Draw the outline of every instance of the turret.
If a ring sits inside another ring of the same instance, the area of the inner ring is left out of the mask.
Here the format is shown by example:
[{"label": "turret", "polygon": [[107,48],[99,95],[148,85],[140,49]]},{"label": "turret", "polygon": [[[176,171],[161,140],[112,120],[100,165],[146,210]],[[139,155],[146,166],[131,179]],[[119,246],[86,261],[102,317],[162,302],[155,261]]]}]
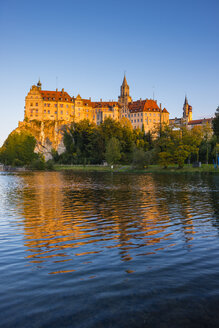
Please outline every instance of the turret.
[{"label": "turret", "polygon": [[40,81],[40,78],[37,84],[38,89],[41,90],[42,85]]},{"label": "turret", "polygon": [[192,106],[189,105],[187,98],[187,96],[185,96],[185,99],[183,109],[183,117],[186,121],[186,123],[187,123],[192,120]]},{"label": "turret", "polygon": [[120,96],[118,98],[119,103],[123,105],[127,105],[128,103],[132,101],[132,99],[129,94],[129,86],[126,79],[126,75],[124,73],[124,77],[123,82],[120,88]]}]

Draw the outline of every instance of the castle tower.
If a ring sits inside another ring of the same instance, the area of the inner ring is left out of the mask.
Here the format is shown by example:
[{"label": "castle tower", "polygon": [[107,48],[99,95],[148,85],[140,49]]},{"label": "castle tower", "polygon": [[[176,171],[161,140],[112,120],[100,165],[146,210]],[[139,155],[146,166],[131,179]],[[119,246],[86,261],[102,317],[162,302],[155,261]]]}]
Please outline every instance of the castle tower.
[{"label": "castle tower", "polygon": [[124,73],[124,77],[123,82],[120,89],[121,90],[120,92],[120,96],[118,98],[119,103],[123,105],[127,105],[128,103],[132,101],[132,99],[129,94],[129,86],[127,82],[125,74]]},{"label": "castle tower", "polygon": [[191,107],[188,103],[187,96],[185,96],[185,99],[183,109],[183,117],[186,121],[187,123],[191,121],[192,119],[192,105]]},{"label": "castle tower", "polygon": [[42,84],[40,81],[40,78],[37,84],[38,89],[41,90]]}]

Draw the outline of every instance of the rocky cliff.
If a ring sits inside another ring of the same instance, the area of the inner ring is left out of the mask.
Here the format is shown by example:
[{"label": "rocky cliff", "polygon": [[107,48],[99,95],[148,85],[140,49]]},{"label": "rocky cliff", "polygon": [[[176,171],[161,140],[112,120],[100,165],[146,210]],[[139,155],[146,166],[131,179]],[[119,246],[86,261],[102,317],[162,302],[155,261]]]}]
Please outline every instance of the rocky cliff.
[{"label": "rocky cliff", "polygon": [[42,153],[47,161],[52,158],[51,152],[53,148],[60,154],[65,151],[63,140],[63,132],[65,128],[69,123],[62,121],[41,121],[33,120],[31,121],[25,121],[19,122],[18,127],[15,131],[18,132],[25,131],[31,133],[35,137],[37,142],[35,150],[38,153]]}]

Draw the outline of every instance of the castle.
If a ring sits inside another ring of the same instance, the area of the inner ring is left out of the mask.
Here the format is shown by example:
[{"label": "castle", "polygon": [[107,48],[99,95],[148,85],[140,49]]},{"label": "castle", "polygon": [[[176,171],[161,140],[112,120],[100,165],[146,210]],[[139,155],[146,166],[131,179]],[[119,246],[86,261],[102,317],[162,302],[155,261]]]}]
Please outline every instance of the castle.
[{"label": "castle", "polygon": [[131,124],[134,130],[138,128],[147,132],[151,131],[161,124],[169,124],[169,112],[163,107],[157,105],[157,101],[149,99],[133,101],[129,93],[129,88],[125,75],[124,77],[118,101],[111,101],[107,102],[100,100],[99,102],[91,101],[91,98],[87,99],[82,99],[80,95],[76,97],[72,97],[63,89],[60,91],[50,91],[42,90],[42,85],[40,81],[35,85],[32,86],[25,99],[25,121],[52,121],[59,122],[63,121],[63,124],[67,124],[73,122],[78,122],[84,119],[88,119],[90,122],[94,122],[98,125],[103,122],[106,118],[111,118],[117,121],[127,119]]},{"label": "castle", "polygon": [[206,118],[194,120],[192,118],[192,107],[188,102],[187,96],[185,96],[185,99],[183,107],[183,117],[179,118],[176,117],[175,119],[169,119],[169,122],[171,125],[180,126],[186,125],[189,129],[191,129],[198,126],[202,127],[208,124],[211,129],[212,125],[212,122],[213,118]]}]

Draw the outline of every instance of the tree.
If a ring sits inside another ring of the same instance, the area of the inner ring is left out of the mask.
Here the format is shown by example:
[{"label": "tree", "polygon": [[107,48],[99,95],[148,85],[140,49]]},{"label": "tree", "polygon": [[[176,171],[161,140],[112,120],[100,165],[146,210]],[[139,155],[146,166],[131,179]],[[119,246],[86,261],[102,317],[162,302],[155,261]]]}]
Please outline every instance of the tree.
[{"label": "tree", "polygon": [[153,150],[149,151],[146,151],[146,152],[142,149],[135,148],[133,152],[133,164],[132,162],[133,167],[140,169],[147,168],[151,162],[153,155]]},{"label": "tree", "polygon": [[23,131],[19,133],[17,132],[12,132],[8,137],[4,143],[0,150],[0,161],[7,165],[12,165],[17,166],[28,165],[34,160],[38,158],[38,156],[34,151],[36,144],[36,139],[30,134],[27,132]]},{"label": "tree", "polygon": [[217,139],[219,139],[219,106],[218,106],[215,113],[215,118],[214,118],[212,123],[213,127],[214,134],[216,135]]},{"label": "tree", "polygon": [[121,157],[120,148],[120,144],[119,140],[114,137],[112,137],[108,142],[106,146],[106,152],[105,157],[108,164],[114,164],[118,162]]},{"label": "tree", "polygon": [[167,151],[162,151],[164,152],[160,152],[158,155],[159,157],[159,161],[160,165],[161,165],[165,168],[166,168],[170,165],[174,163],[173,157],[171,153]]}]

